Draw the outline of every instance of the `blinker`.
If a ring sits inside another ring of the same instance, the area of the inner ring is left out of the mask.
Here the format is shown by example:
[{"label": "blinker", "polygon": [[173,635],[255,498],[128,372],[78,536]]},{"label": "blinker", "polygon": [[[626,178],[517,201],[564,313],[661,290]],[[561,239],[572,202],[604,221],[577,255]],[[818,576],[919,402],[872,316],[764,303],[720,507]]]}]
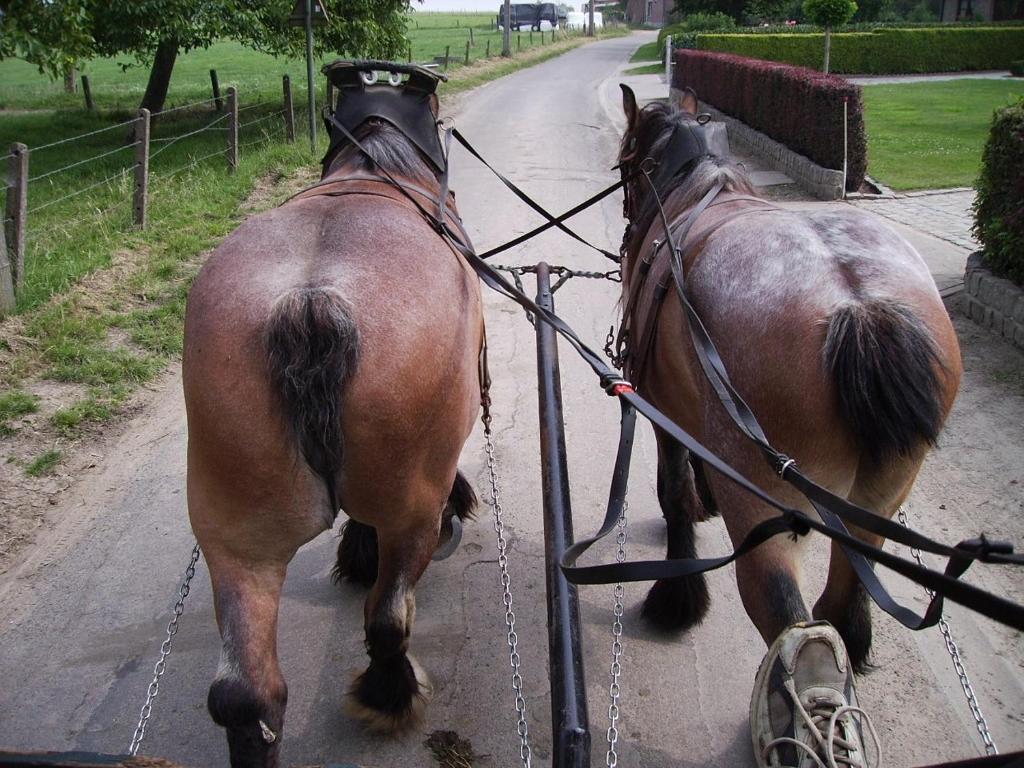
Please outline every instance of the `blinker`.
[{"label": "blinker", "polygon": [[703,124],[698,120],[687,120],[676,125],[670,138],[665,147],[652,180],[656,188],[662,189],[664,184],[681,172],[687,165],[698,159],[710,154]]},{"label": "blinker", "polygon": [[[447,78],[420,66],[381,61],[360,61],[338,60],[325,66],[322,71],[338,92],[337,106],[332,113],[328,104],[324,111],[324,120],[330,135],[330,147],[322,162],[325,166],[349,140],[337,127],[338,123],[353,135],[360,125],[372,118],[384,120],[398,130],[422,152],[441,173],[445,171],[446,161],[439,137],[434,102],[437,83]],[[376,72],[388,72],[386,79],[377,80]],[[409,76],[403,83],[401,79],[403,74]]]}]

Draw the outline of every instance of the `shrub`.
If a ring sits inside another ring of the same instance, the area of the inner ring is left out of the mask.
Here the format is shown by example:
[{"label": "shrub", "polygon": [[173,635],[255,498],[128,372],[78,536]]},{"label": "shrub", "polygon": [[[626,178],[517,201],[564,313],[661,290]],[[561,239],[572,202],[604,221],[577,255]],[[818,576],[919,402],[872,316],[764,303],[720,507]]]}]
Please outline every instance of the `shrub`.
[{"label": "shrub", "polygon": [[1024,98],[1016,104],[996,111],[983,155],[981,174],[976,185],[978,194],[975,205],[975,234],[983,244],[985,263],[996,273],[1024,286]]},{"label": "shrub", "polygon": [[719,12],[713,13],[697,13],[691,14],[682,22],[665,27],[659,31],[658,40],[659,47],[663,49],[666,36],[671,34],[674,40],[681,36],[702,32],[729,31],[736,29],[736,24],[733,18],[727,14]]},{"label": "shrub", "polygon": [[1024,60],[1019,60],[1010,63],[1009,69],[1012,75],[1016,77],[1024,77]]},{"label": "shrub", "polygon": [[[976,27],[897,29],[881,29],[868,33],[832,33],[830,70],[837,73],[884,74],[1007,69],[1024,48],[1024,27],[1006,25],[999,27]],[[734,54],[812,68],[820,65],[824,43],[823,34],[699,34],[697,44],[698,49]]]},{"label": "shrub", "polygon": [[826,168],[841,169],[843,161],[843,105],[847,102],[848,122],[847,190],[858,190],[866,172],[867,160],[861,89],[842,78],[807,69],[732,55],[694,50],[677,50],[672,85],[677,88],[692,87],[701,99]]}]

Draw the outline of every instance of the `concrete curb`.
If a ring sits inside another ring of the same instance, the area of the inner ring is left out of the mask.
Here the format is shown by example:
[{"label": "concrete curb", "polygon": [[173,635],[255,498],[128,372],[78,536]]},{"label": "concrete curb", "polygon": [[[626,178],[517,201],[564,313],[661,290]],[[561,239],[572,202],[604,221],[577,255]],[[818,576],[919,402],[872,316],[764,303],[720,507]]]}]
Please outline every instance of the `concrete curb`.
[{"label": "concrete curb", "polygon": [[962,306],[965,314],[980,326],[992,330],[1019,348],[1024,349],[1024,289],[1009,280],[995,276],[984,264],[982,251],[976,251],[968,257],[965,274],[965,292]]},{"label": "concrete curb", "polygon": [[[714,120],[724,123],[727,127],[730,143],[734,143],[762,157],[777,170],[790,177],[805,190],[817,198],[828,201],[842,199],[844,191],[843,171],[824,168],[773,139],[751,128],[744,123],[719,111],[709,104],[702,102],[701,108],[711,114]],[[670,101],[678,107],[681,103],[683,91],[673,87],[670,91]]]}]

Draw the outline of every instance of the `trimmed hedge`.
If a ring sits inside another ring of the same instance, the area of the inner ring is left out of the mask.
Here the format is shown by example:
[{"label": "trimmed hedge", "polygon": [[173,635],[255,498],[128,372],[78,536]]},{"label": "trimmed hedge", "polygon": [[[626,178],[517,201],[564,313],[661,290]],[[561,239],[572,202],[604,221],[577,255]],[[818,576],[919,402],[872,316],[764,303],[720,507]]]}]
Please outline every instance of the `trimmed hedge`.
[{"label": "trimmed hedge", "polygon": [[[1007,69],[1024,48],[1024,27],[963,27],[936,29],[882,29],[869,33],[832,33],[830,70],[835,73],[858,74],[888,74]],[[824,34],[756,34],[698,34],[696,47],[701,50],[729,53],[817,69],[823,65]]]},{"label": "trimmed hedge", "polygon": [[1018,103],[995,112],[987,144],[984,151],[981,175],[976,185],[978,192],[975,208],[975,233],[984,246],[984,261],[993,272],[1024,286],[1024,98]]},{"label": "trimmed hedge", "polygon": [[843,168],[843,103],[847,100],[848,124],[847,191],[857,191],[868,169],[861,89],[843,78],[793,66],[721,53],[683,49],[676,51],[672,86],[677,88],[692,87],[701,99],[826,168],[839,169]]}]

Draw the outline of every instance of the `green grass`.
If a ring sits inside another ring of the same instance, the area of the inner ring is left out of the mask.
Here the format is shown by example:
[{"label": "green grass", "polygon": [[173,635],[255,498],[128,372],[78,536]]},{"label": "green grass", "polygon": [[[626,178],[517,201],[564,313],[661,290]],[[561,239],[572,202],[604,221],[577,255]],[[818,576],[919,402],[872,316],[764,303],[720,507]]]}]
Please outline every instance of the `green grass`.
[{"label": "green grass", "polygon": [[14,419],[36,412],[38,408],[38,397],[32,394],[19,389],[16,389],[0,394],[0,436],[12,434],[16,430],[8,423]]},{"label": "green grass", "polygon": [[664,73],[665,69],[665,66],[659,63],[654,63],[628,69],[624,71],[624,74],[633,75],[656,74]]},{"label": "green grass", "polygon": [[60,460],[62,456],[61,452],[56,450],[48,450],[37,457],[27,466],[25,470],[28,475],[35,477],[50,473],[55,467]]},{"label": "green grass", "polygon": [[655,41],[640,46],[629,59],[631,63],[636,62],[661,61],[661,46]]},{"label": "green grass", "polygon": [[972,186],[980,171],[982,153],[994,110],[1012,102],[1024,94],[1024,83],[1004,80],[962,80],[946,82],[873,85],[864,87],[865,117],[868,140],[868,174],[894,190],[931,189]]},{"label": "green grass", "polygon": [[[252,50],[232,41],[221,41],[205,49],[199,49],[180,55],[175,66],[168,97],[168,107],[211,98],[209,69],[216,69],[222,93],[231,85],[237,87],[244,103],[259,100],[280,102],[282,88],[281,76],[290,73],[294,87],[305,89],[305,60],[272,56]],[[501,33],[494,28],[495,14],[415,13],[409,15],[407,36],[412,45],[412,59],[417,62],[429,62],[444,55],[446,46],[450,49],[450,70],[463,65],[472,28],[471,62],[483,59],[489,49],[492,58],[501,54]],[[0,109],[18,110],[56,108],[82,108],[82,94],[66,94],[62,82],[56,82],[41,74],[36,67],[18,59],[0,60]],[[137,108],[146,87],[148,68],[137,64],[131,55],[85,61],[79,69],[89,77],[92,94],[98,109],[132,112]],[[512,33],[513,51],[552,44],[552,31],[546,31],[541,39],[541,33]],[[338,57],[332,54],[317,62],[317,74],[321,65]],[[561,40],[565,33],[557,31],[554,35]],[[403,50],[402,60],[408,59],[408,52]]]}]

